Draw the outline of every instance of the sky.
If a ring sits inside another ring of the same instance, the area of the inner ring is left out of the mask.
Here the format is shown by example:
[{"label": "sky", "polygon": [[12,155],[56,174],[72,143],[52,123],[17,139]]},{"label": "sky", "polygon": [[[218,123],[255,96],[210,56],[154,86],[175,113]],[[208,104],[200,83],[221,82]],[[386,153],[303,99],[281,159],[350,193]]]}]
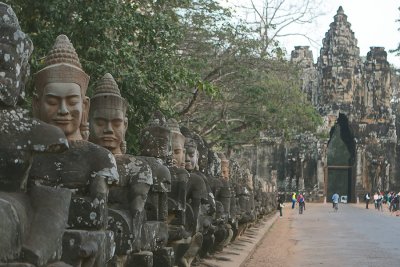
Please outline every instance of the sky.
[{"label": "sky", "polygon": [[[311,43],[303,37],[292,36],[280,40],[283,45],[286,49],[288,54],[298,45],[308,45],[313,52],[314,61],[316,61],[320,50],[325,33],[329,30],[329,26],[340,5],[341,5],[348,20],[351,24],[351,30],[355,33],[355,37],[358,41],[358,46],[360,49],[360,56],[365,56],[372,46],[383,46],[388,53],[388,61],[396,67],[400,69],[400,56],[396,56],[388,51],[397,48],[400,41],[400,33],[398,30],[400,27],[400,22],[396,22],[400,17],[400,12],[398,9],[400,6],[400,0],[320,0],[319,10],[325,14],[320,16],[312,24],[299,27],[298,26],[287,29],[287,31],[305,33],[317,43]],[[229,3],[240,2],[244,5],[250,6],[250,0],[220,0],[223,5],[229,5]],[[263,0],[252,0],[259,5],[262,5]],[[286,0],[288,1],[298,2],[301,0]]]}]

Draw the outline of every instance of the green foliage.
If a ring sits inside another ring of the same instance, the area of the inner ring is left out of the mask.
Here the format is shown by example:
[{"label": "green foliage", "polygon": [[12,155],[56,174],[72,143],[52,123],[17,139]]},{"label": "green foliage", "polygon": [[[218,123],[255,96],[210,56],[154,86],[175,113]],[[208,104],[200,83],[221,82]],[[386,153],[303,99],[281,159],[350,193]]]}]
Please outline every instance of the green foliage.
[{"label": "green foliage", "polygon": [[[238,145],[257,142],[259,138],[259,132],[263,130],[269,130],[281,133],[288,138],[299,132],[314,131],[321,121],[319,116],[312,106],[308,103],[300,90],[301,86],[297,69],[288,62],[282,59],[284,55],[284,50],[280,48],[277,41],[271,42],[271,49],[265,49],[265,43],[255,30],[245,23],[233,19],[231,12],[219,6],[212,0],[199,0],[194,2],[192,8],[180,13],[184,40],[180,45],[183,55],[182,62],[186,68],[200,74],[201,79],[217,89],[216,94],[207,94],[200,92],[196,86],[180,86],[174,94],[167,97],[164,103],[179,120],[205,137],[210,143],[219,145],[226,148],[231,148]],[[198,6],[209,7],[200,9]]]},{"label": "green foliage", "polygon": [[85,1],[75,0],[58,0],[48,1],[26,0],[6,0],[14,9],[20,21],[22,29],[32,38],[35,48],[31,62],[31,69],[33,74],[41,68],[44,58],[53,45],[56,38],[59,34],[66,34],[73,44],[79,56],[84,69],[91,77],[89,96],[96,81],[108,72],[112,74],[119,85],[122,95],[128,100],[130,107],[129,118],[128,143],[130,151],[134,151],[137,146],[137,137],[139,132],[155,110],[159,109],[162,96],[171,93],[179,82],[190,79],[192,75],[178,64],[176,44],[181,36],[178,30],[178,18],[174,10],[174,6],[160,1],[89,0]]},{"label": "green foliage", "polygon": [[[128,138],[128,148],[131,153],[136,153],[139,132],[155,110],[160,109],[167,115],[176,117],[187,126],[205,137],[210,143],[229,148],[242,144],[257,142],[260,130],[272,130],[290,137],[294,132],[313,131],[320,122],[320,118],[301,93],[297,70],[283,59],[285,51],[279,45],[278,39],[269,40],[267,50],[264,36],[259,35],[259,28],[252,28],[235,17],[231,10],[222,7],[214,0],[157,1],[143,0],[56,0],[48,1],[26,0],[4,0],[12,5],[18,16],[23,30],[32,38],[35,48],[31,62],[32,74],[39,70],[45,57],[59,34],[66,34],[74,45],[84,69],[91,77],[89,96],[96,81],[107,72],[113,75],[130,106]],[[275,27],[272,22],[269,27]]]}]

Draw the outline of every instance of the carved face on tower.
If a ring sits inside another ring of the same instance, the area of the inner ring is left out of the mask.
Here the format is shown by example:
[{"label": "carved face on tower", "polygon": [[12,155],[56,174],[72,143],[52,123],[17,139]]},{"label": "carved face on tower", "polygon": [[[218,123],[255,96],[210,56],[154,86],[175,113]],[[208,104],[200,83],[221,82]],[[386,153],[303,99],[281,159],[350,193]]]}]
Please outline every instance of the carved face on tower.
[{"label": "carved face on tower", "polygon": [[24,94],[24,87],[26,80],[29,75],[29,66],[28,61],[33,49],[32,41],[21,31],[18,20],[11,7],[3,3],[0,3],[0,105],[11,106],[11,107],[16,105],[19,98],[23,98]]},{"label": "carved face on tower", "polygon": [[40,119],[50,124],[57,126],[63,130],[69,141],[74,140],[82,140],[81,128],[86,124],[89,108],[89,100],[85,95],[89,79],[89,77],[82,69],[77,55],[67,36],[61,35],[57,37],[55,44],[49,54],[46,58],[45,67],[35,75],[35,80],[36,96],[34,99],[34,115]]},{"label": "carved face on tower", "polygon": [[96,86],[94,95],[91,100],[90,117],[90,141],[108,149],[115,155],[125,153],[125,135],[128,123],[126,116],[127,103],[121,96],[117,85],[111,74],[106,73]]},{"label": "carved face on tower", "polygon": [[180,168],[185,168],[185,138],[181,132],[179,128],[178,122],[174,119],[169,119],[167,125],[171,132],[172,157],[172,165],[177,167]]}]

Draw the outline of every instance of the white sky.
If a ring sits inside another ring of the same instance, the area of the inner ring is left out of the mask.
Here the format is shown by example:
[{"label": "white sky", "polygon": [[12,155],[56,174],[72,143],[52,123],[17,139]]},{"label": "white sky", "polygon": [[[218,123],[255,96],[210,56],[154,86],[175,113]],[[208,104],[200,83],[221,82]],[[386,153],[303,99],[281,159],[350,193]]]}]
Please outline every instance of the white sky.
[{"label": "white sky", "polygon": [[[400,6],[400,0],[322,0],[319,10],[326,15],[318,17],[312,25],[306,25],[289,29],[287,31],[305,33],[317,42],[317,44],[311,44],[308,40],[303,37],[293,36],[280,40],[286,49],[288,54],[298,45],[308,45],[313,52],[315,62],[319,54],[319,50],[322,45],[322,40],[325,34],[329,29],[330,24],[339,7],[342,6],[357,40],[360,51],[360,56],[365,56],[372,46],[383,46],[388,53],[388,61],[400,69],[400,56],[396,56],[388,51],[396,48],[400,42],[400,33],[397,28],[400,28],[400,22],[396,22],[400,17],[400,12],[398,9]],[[239,2],[243,5],[250,6],[250,0],[219,0],[225,6],[227,2],[236,4]],[[261,5],[265,1],[261,0],[253,0]],[[296,2],[300,0],[286,0]]]}]

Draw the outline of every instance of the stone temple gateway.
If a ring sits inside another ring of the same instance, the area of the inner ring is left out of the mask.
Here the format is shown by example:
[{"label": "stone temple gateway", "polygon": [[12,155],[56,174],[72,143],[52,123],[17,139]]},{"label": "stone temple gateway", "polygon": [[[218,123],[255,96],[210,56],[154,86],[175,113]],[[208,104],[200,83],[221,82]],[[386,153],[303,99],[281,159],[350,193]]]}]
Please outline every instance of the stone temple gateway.
[{"label": "stone temple gateway", "polygon": [[325,35],[317,62],[313,63],[313,55],[308,46],[297,46],[291,55],[292,62],[298,63],[303,72],[303,91],[325,120],[317,135],[299,136],[293,144],[284,144],[277,138],[265,133],[261,136],[262,143],[258,148],[258,155],[263,155],[258,162],[258,176],[272,181],[272,173],[277,173],[277,186],[279,191],[303,191],[310,194],[310,200],[322,201],[325,197],[329,200],[334,191],[348,196],[350,202],[355,202],[364,195],[366,191],[387,190],[399,190],[398,151],[397,139],[398,129],[396,117],[399,80],[397,75],[387,60],[387,53],[383,47],[372,47],[365,57],[361,56],[357,41],[342,7],[339,8]]}]

